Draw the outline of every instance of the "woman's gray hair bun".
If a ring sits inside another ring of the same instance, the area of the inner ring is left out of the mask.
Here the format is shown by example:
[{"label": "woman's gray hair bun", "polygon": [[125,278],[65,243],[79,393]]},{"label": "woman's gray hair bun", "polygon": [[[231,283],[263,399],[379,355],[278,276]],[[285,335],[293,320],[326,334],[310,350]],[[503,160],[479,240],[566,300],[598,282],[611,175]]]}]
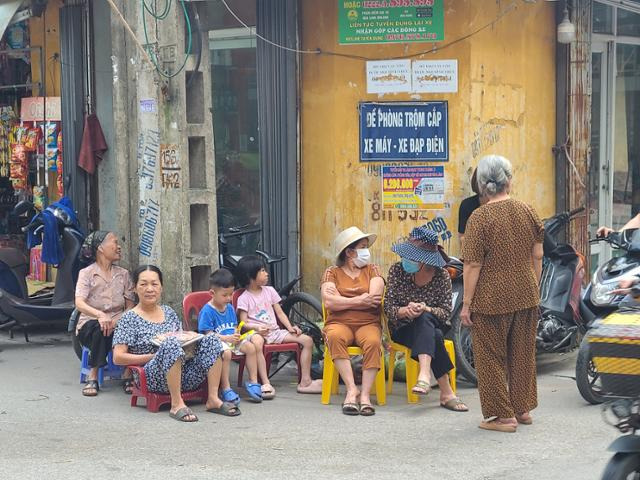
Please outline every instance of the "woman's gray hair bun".
[{"label": "woman's gray hair bun", "polygon": [[487,155],[480,159],[477,169],[477,178],[481,193],[491,196],[494,196],[505,191],[509,184],[512,178],[512,164],[507,158],[497,155]]}]

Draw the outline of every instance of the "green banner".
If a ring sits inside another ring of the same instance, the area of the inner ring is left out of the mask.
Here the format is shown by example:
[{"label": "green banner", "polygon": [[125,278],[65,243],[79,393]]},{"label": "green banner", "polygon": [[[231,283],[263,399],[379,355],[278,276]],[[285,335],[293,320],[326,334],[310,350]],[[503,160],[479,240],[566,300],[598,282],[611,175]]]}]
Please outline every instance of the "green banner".
[{"label": "green banner", "polygon": [[410,42],[435,42],[444,40],[444,15],[443,0],[338,0],[339,32],[339,44],[403,43]]}]

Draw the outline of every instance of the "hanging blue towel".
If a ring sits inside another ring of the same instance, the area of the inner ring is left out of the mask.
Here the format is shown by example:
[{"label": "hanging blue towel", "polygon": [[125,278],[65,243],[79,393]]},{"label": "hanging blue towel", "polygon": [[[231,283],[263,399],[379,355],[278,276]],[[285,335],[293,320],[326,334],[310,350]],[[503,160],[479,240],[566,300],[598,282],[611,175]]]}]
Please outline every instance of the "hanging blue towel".
[{"label": "hanging blue towel", "polygon": [[57,266],[63,261],[64,255],[59,230],[58,220],[54,215],[53,211],[58,208],[66,212],[74,225],[79,228],[78,221],[70,201],[67,197],[63,197],[59,201],[52,204],[42,212],[37,214],[32,220],[32,222],[39,219],[45,227],[36,234],[31,230],[28,231],[27,240],[27,247],[30,249],[38,245],[42,244],[42,262]]}]

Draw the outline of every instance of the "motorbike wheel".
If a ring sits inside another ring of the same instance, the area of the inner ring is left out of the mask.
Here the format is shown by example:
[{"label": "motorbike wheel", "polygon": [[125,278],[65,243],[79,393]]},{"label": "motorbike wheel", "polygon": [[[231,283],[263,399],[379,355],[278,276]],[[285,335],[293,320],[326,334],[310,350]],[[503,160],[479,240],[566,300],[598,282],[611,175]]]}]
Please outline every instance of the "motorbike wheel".
[{"label": "motorbike wheel", "polygon": [[283,300],[281,304],[282,309],[289,319],[291,324],[300,328],[302,332],[312,338],[314,345],[314,350],[312,358],[312,377],[317,378],[322,378],[322,371],[320,367],[320,362],[323,358],[324,352],[324,339],[321,328],[322,322],[322,305],[316,298],[309,294],[304,292],[294,292]]},{"label": "motorbike wheel", "polygon": [[576,381],[577,387],[582,397],[588,402],[594,405],[601,404],[605,401],[599,382],[599,375],[592,360],[588,341],[585,336],[580,345],[576,363]]},{"label": "motorbike wheel", "polygon": [[602,480],[636,480],[640,479],[640,454],[636,452],[632,453],[616,453],[608,463],[602,476]]},{"label": "motorbike wheel", "polygon": [[457,370],[466,380],[474,385],[477,385],[477,375],[474,364],[473,355],[471,333],[470,329],[462,325],[462,323],[458,315],[452,321],[453,339],[456,356],[456,366]]}]

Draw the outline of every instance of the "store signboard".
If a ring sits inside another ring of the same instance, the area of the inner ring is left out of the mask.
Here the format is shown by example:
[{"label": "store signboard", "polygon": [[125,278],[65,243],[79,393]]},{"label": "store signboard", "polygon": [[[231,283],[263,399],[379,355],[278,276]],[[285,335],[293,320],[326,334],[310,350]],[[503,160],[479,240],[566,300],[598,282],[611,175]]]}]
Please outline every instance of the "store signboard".
[{"label": "store signboard", "polygon": [[[44,97],[27,97],[21,99],[21,104],[20,117],[21,121],[30,122],[45,121],[61,121],[61,97],[46,97],[46,102]],[[45,113],[45,104],[46,106],[46,116]]]},{"label": "store signboard", "polygon": [[448,124],[448,105],[446,101],[434,101],[432,102],[371,102],[361,103],[359,107],[360,113],[360,160],[364,162],[377,161],[449,161]]},{"label": "store signboard", "polygon": [[444,176],[444,166],[382,166],[382,193],[384,209],[414,209],[423,210],[444,208],[445,181]]},{"label": "store signboard", "polygon": [[338,16],[339,44],[348,44],[406,43],[411,42],[436,42],[444,40],[444,0],[338,0]]}]

